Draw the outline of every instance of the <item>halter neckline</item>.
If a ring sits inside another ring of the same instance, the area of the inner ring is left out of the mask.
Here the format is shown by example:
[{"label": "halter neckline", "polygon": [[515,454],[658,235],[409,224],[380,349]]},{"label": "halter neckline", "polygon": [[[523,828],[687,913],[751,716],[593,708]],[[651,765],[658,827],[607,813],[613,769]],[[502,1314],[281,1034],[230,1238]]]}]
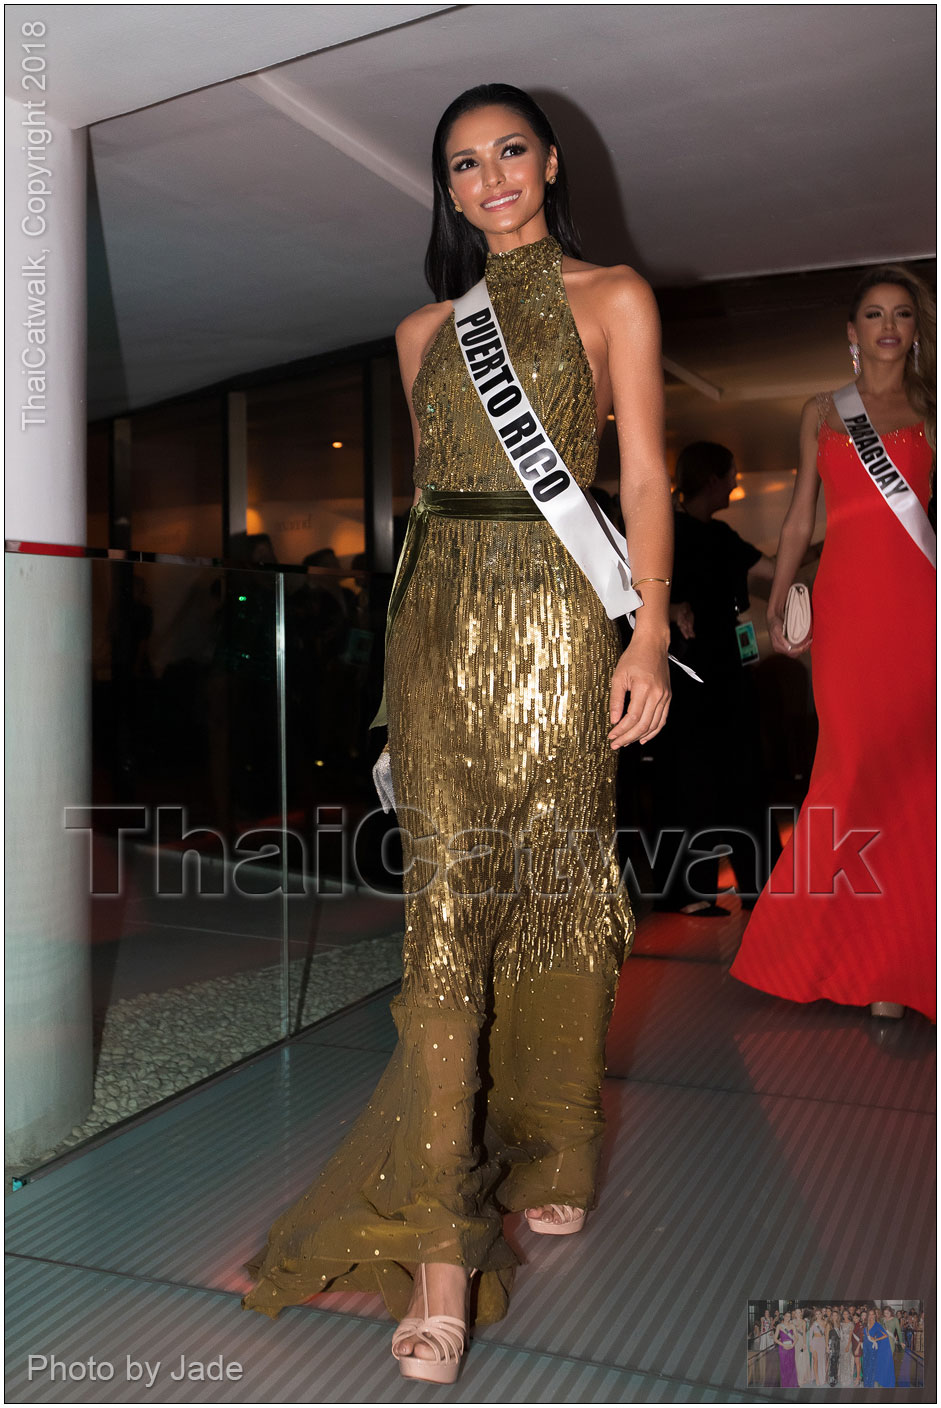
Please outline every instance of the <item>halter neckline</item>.
[{"label": "halter neckline", "polygon": [[560,264],[563,252],[557,240],[550,234],[536,241],[501,252],[487,252],[485,273],[488,280],[504,276],[515,278],[522,274],[534,272],[541,268],[550,269]]}]

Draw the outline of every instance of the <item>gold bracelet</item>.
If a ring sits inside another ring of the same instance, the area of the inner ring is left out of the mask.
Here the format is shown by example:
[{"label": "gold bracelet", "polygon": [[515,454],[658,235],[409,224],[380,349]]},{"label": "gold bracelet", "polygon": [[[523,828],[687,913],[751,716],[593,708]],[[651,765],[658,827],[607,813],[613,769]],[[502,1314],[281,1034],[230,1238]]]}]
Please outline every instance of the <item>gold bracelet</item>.
[{"label": "gold bracelet", "polygon": [[635,587],[644,582],[658,582],[670,587],[672,579],[655,577],[652,576],[634,580],[632,584]]}]

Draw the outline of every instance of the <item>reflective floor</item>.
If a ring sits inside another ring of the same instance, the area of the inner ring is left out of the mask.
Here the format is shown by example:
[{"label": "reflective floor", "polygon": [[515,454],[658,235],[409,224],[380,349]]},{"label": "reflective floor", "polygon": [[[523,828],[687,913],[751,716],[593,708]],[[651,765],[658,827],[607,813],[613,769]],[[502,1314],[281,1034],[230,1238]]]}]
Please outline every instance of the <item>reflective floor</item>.
[{"label": "reflective floor", "polygon": [[803,1007],[764,996],[727,977],[743,922],[734,912],[725,920],[656,915],[641,924],[634,954],[625,966],[609,1044],[606,1098],[609,1132],[600,1203],[577,1238],[548,1240],[512,1224],[508,1233],[523,1258],[509,1317],[475,1336],[457,1386],[446,1390],[402,1381],[389,1355],[391,1324],[375,1297],[334,1295],[284,1312],[277,1322],[239,1310],[243,1259],[258,1249],[270,1222],[310,1181],[368,1095],[394,1042],[388,992],[313,1027],[292,1044],[210,1084],[41,1175],[8,1199],[7,1399],[14,1402],[762,1402],[783,1398],[891,1400],[891,1391],[753,1389],[746,1386],[746,1311],[749,1298],[905,1298],[926,1300],[928,1386],[896,1392],[900,1402],[934,1402],[934,1027],[916,1015],[890,1026],[825,1002]]}]

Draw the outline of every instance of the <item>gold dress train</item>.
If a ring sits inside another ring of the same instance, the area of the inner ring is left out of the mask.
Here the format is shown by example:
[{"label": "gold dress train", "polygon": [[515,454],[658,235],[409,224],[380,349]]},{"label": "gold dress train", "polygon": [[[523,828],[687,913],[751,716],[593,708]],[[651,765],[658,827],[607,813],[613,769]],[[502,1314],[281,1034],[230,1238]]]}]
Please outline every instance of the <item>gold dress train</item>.
[{"label": "gold dress train", "polygon": [[[405,870],[406,922],[402,994],[392,1003],[399,1043],[365,1111],[315,1182],[272,1226],[265,1250],[247,1266],[258,1280],[242,1305],[272,1315],[325,1289],[379,1290],[396,1319],[406,1314],[415,1263],[440,1261],[481,1269],[476,1321],[486,1324],[503,1316],[517,1258],[502,1236],[502,1213],[551,1202],[591,1207],[602,1135],[603,1048],[620,969],[634,929],[614,846],[614,790],[617,756],[607,741],[610,679],[621,649],[617,628],[546,520],[512,518],[506,504],[528,499],[471,386],[450,317],[434,339],[412,390],[422,436],[414,477],[437,512],[412,509],[408,533],[422,517],[421,547],[388,629],[386,664],[388,738]],[[593,377],[563,289],[560,246],[549,237],[487,260],[487,285],[520,380],[579,485],[591,483],[598,462]]]}]

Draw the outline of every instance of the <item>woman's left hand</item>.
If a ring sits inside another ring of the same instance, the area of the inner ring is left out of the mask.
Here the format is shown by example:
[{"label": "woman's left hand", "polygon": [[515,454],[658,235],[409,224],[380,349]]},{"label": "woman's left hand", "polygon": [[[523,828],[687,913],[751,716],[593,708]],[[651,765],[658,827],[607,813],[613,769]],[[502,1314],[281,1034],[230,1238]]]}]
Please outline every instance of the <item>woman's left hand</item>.
[{"label": "woman's left hand", "polygon": [[[613,749],[625,747],[636,741],[646,742],[658,733],[666,722],[671,696],[667,656],[668,643],[659,644],[638,638],[636,634],[619,659],[612,678],[610,697],[610,715],[612,727],[607,737]],[[630,703],[625,713],[625,696],[630,693]]]}]

